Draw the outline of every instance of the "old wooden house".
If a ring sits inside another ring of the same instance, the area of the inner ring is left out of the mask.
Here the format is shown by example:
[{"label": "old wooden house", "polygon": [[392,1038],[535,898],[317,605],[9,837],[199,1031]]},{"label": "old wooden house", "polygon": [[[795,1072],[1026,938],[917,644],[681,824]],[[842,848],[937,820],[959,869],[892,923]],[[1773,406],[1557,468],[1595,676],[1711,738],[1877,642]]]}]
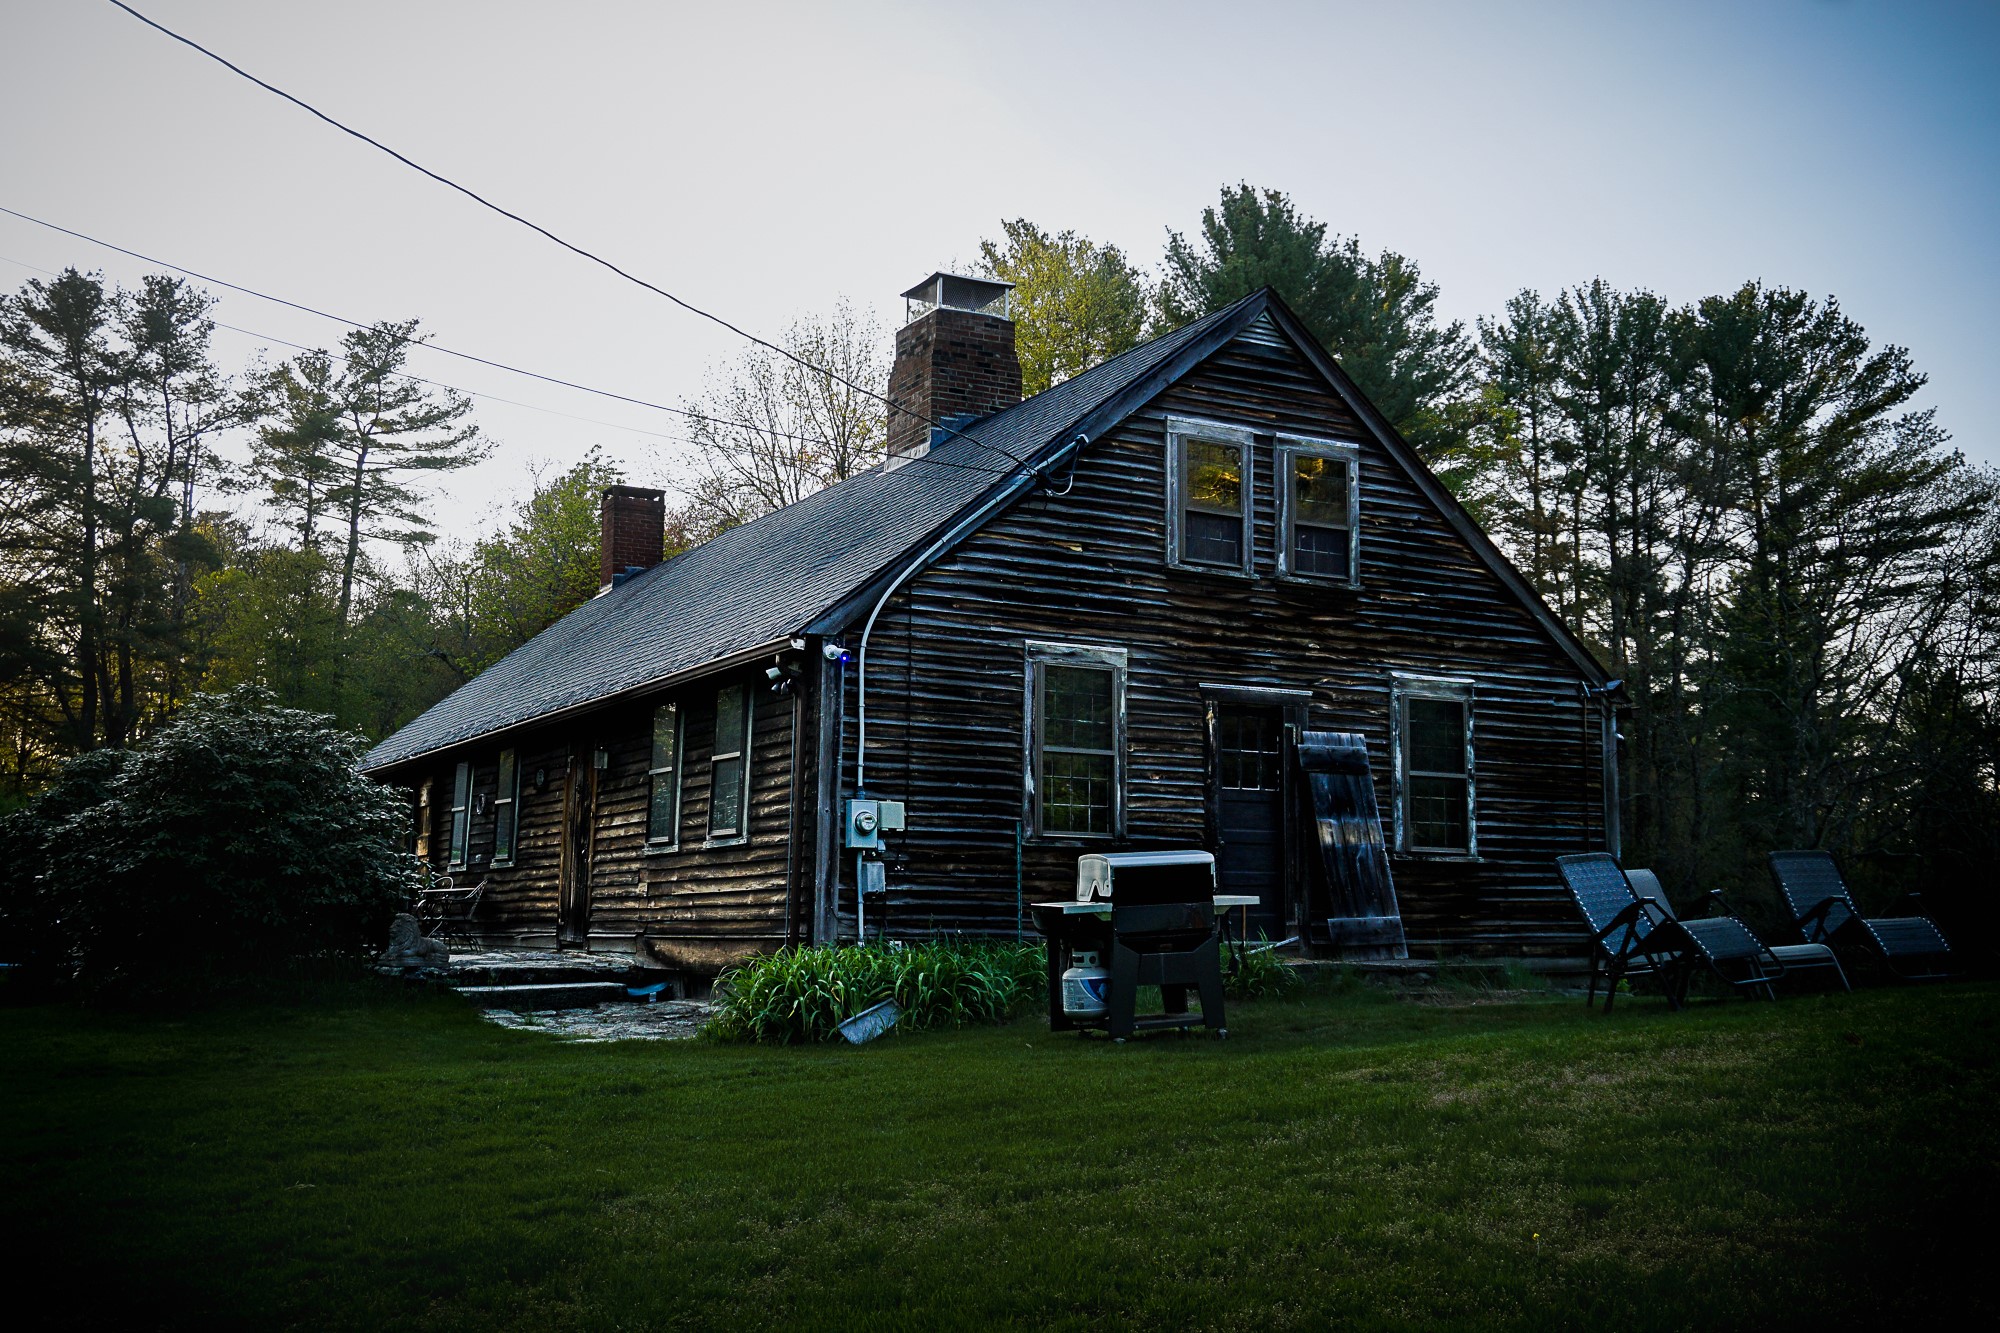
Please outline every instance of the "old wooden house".
[{"label": "old wooden house", "polygon": [[[1022,402],[1006,286],[938,274],[907,294],[909,321],[897,332],[888,463],[661,563],[662,495],[619,486],[603,496],[603,592],[373,749],[366,769],[412,791],[416,849],[440,868],[487,883],[476,925],[490,938],[632,952],[697,973],[785,944],[852,938],[864,910],[867,933],[1015,932],[1022,901],[1066,893],[1083,851],[1197,846],[1212,849],[1229,890],[1259,897],[1248,928],[1321,943],[1291,749],[1304,728],[1363,735],[1411,953],[1568,953],[1580,944],[1551,864],[1558,853],[1616,845],[1616,800],[1602,672],[1467,514],[1275,295],[1264,290]],[[857,839],[847,816],[854,797],[887,798],[880,827]]]}]

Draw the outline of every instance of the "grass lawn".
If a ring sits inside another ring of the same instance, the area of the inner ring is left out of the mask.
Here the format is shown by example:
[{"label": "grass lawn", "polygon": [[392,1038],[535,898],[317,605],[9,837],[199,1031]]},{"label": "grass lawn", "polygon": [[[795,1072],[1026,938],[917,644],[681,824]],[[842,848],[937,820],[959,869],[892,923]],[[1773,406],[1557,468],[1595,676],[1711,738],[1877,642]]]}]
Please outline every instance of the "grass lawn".
[{"label": "grass lawn", "polygon": [[0,1008],[0,1253],[18,1270],[7,1303],[55,1293],[77,1322],[120,1326],[499,1329],[764,1327],[1514,1328],[1893,1327],[2000,1314],[1991,1277],[2000,1166],[1994,1061],[2000,987],[1967,985],[1700,1005],[1682,1016],[1642,997],[1605,1019],[1576,1001],[1429,1005],[1350,989],[1236,1007],[1230,1041],[1168,1038],[1125,1045],[1051,1037],[1037,1020],[950,1034],[893,1037],[864,1048],[744,1049],[701,1042],[570,1045],[486,1025],[454,998],[358,986],[316,1004],[157,1015]]}]

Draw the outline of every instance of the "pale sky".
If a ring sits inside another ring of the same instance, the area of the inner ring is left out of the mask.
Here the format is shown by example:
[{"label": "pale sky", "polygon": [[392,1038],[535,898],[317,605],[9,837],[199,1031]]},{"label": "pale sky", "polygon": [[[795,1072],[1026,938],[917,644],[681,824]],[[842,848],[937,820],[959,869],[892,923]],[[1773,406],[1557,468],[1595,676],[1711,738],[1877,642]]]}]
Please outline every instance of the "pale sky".
[{"label": "pale sky", "polygon": [[[1441,309],[1469,325],[1525,285],[1548,292],[1598,276],[1686,302],[1756,278],[1836,297],[1877,341],[1905,344],[1932,380],[1926,399],[1969,456],[2000,464],[1992,316],[2000,300],[2000,4],[1801,0],[1718,3],[747,4],[496,0],[132,0],[144,12],[432,167],[705,307],[765,335],[847,297],[894,326],[898,292],[1019,216],[1121,245],[1142,266],[1157,266],[1167,227],[1190,231],[1226,182],[1278,188],[1335,230],[1411,256],[1442,289]],[[445,345],[670,405],[701,393],[704,371],[741,351],[736,339],[435,185],[96,0],[0,0],[0,204],[220,278],[363,320],[416,316]],[[659,477],[683,430],[676,419],[424,353],[415,372],[533,408],[479,399],[478,421],[500,444],[491,460],[447,486],[437,516],[448,530],[480,526],[537,464],[565,465],[599,443],[640,482]],[[133,284],[146,266],[0,214],[0,287],[72,264]],[[218,355],[229,370],[275,339],[330,347],[340,327],[247,297],[220,292]]]}]

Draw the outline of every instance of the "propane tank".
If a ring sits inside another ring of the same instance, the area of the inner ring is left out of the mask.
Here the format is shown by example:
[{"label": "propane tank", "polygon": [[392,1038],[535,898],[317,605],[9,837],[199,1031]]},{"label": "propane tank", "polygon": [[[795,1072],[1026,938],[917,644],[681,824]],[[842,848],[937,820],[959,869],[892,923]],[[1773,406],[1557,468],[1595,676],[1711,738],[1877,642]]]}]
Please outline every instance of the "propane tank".
[{"label": "propane tank", "polygon": [[1063,1010],[1066,1015],[1075,1018],[1102,1018],[1108,1011],[1109,971],[1099,964],[1099,954],[1093,951],[1077,951],[1073,956],[1072,966],[1064,971],[1061,978]]}]

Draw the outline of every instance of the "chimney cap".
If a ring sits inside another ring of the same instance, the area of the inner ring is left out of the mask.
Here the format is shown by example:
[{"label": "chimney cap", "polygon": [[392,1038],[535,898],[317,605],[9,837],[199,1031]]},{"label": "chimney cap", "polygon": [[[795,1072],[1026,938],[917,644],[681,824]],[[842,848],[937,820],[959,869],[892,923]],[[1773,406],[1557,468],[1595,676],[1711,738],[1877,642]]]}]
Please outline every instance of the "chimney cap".
[{"label": "chimney cap", "polygon": [[906,323],[912,322],[938,308],[965,310],[1011,320],[1011,293],[1015,284],[999,280],[937,271],[903,293],[906,304]]}]

